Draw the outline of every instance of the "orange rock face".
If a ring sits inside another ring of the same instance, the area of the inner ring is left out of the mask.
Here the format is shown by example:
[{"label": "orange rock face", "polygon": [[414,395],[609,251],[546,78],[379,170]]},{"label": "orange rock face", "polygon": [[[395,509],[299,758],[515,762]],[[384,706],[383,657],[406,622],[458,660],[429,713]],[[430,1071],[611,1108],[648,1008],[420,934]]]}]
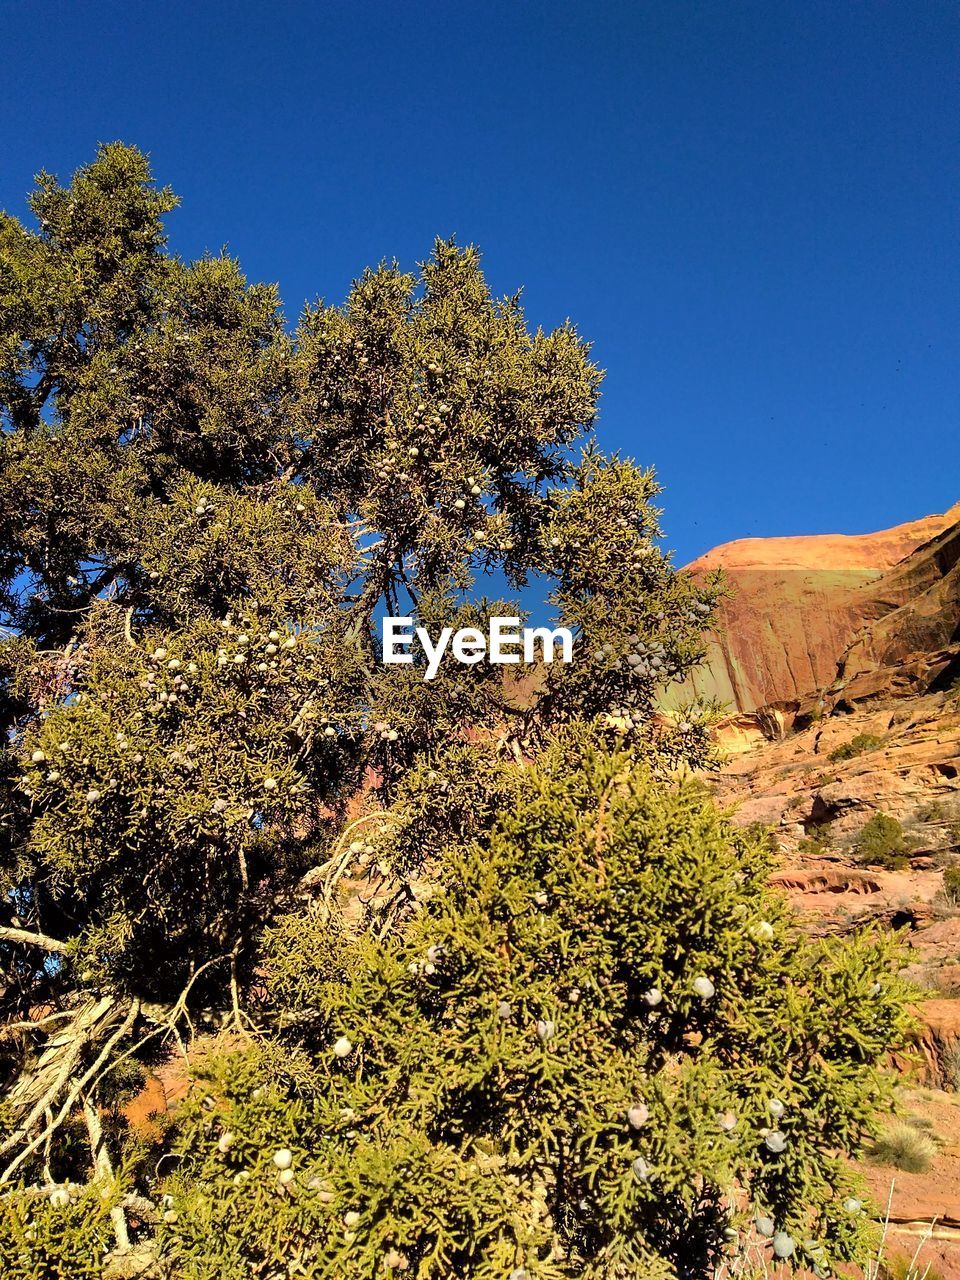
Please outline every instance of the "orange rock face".
[{"label": "orange rock face", "polygon": [[[912,1172],[859,1160],[876,1202],[889,1206],[888,1257],[909,1260],[920,1245],[918,1268],[908,1274],[960,1280],[960,902],[945,880],[947,870],[960,864],[960,504],[945,514],[861,538],[827,537],[756,540],[728,544],[689,566],[694,573],[723,567],[733,591],[695,691],[727,701],[732,711],[714,733],[725,764],[710,780],[716,796],[743,824],[758,821],[772,826],[781,851],[773,880],[794,906],[803,929],[816,936],[844,937],[864,926],[901,930],[908,975],[917,983],[919,1023],[917,1074],[905,1078],[900,1098],[902,1113],[937,1140],[928,1167]],[[902,844],[897,858],[870,860],[858,842],[868,822],[880,813],[901,824]],[[925,1087],[908,1091],[907,1079]]]},{"label": "orange rock face", "polygon": [[[948,511],[873,534],[747,539],[721,545],[686,567],[694,574],[723,569],[733,593],[722,607],[718,632],[709,639],[707,664],[686,691],[721,699],[734,712],[752,711],[767,703],[789,699],[832,685],[842,655],[863,627],[887,618],[890,632],[877,631],[875,646],[865,649],[858,663],[867,669],[890,659],[891,648],[902,658],[904,647],[935,648],[922,625],[912,634],[906,616],[895,617],[906,606],[917,623],[916,599],[927,592],[934,593],[924,607],[925,616],[942,615],[943,596],[957,596],[956,585],[943,580],[960,555],[960,502]],[[941,617],[944,638],[950,628]]]}]

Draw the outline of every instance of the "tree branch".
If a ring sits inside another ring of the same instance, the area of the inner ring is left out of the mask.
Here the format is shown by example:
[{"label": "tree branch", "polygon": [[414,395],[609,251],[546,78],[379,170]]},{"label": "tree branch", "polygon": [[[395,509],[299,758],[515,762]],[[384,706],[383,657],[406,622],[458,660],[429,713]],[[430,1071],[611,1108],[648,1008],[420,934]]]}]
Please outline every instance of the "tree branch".
[{"label": "tree branch", "polygon": [[[98,1110],[89,1096],[82,1096],[81,1105],[87,1130],[94,1171],[93,1181],[100,1185],[101,1195],[107,1199],[113,1194],[115,1183],[114,1170],[106,1144],[101,1118]],[[118,1204],[111,1207],[110,1214],[119,1251],[126,1252],[130,1249],[130,1236],[123,1206]]]},{"label": "tree branch", "polygon": [[6,926],[0,926],[0,942],[5,941],[20,943],[35,946],[53,953],[65,953],[68,949],[68,944],[44,934]]},{"label": "tree branch", "polygon": [[29,1134],[33,1126],[51,1105],[65,1086],[91,1037],[97,1034],[104,1018],[108,1018],[114,1007],[114,999],[107,997],[99,1001],[91,1001],[74,1013],[72,1024],[49,1039],[36,1067],[19,1078],[7,1094],[6,1099],[15,1109],[15,1113],[30,1108],[28,1117],[16,1126],[0,1144],[0,1155],[4,1154]]},{"label": "tree branch", "polygon": [[[74,1081],[59,1112],[48,1125],[46,1129],[23,1147],[19,1153],[0,1174],[0,1184],[8,1182],[17,1168],[43,1144],[49,1132],[55,1131],[64,1121],[91,1080],[97,1075],[115,1047],[132,1029],[140,1010],[140,999],[134,999],[130,1005],[123,1023],[109,1039],[94,1062],[80,1078]],[[15,1133],[14,1142],[20,1134]]]}]

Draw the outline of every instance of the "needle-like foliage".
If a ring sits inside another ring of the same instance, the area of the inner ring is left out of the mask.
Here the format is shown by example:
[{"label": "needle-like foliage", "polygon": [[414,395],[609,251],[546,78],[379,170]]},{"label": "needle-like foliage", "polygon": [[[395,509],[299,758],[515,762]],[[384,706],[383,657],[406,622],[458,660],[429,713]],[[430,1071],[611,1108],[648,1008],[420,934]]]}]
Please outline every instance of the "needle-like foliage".
[{"label": "needle-like foliage", "polygon": [[[475,249],[440,240],[415,273],[387,263],[358,277],[342,305],[315,304],[288,328],[273,287],[249,283],[228,256],[184,262],[167,251],[163,220],[177,205],[135,148],[109,144],[66,187],[41,174],[27,222],[0,214],[0,1180],[0,1260],[16,1280],[56,1275],[279,1276],[695,1276],[754,1202],[796,1240],[808,1229],[839,1255],[854,1248],[848,1220],[831,1218],[844,1179],[835,1156],[855,1146],[880,1095],[874,1064],[902,1035],[901,996],[881,949],[804,950],[762,888],[765,860],[675,779],[710,757],[704,717],[669,722],[655,712],[664,689],[696,665],[719,588],[676,572],[662,549],[653,473],[600,452],[591,436],[602,376],[573,326],[531,332],[518,299],[491,295]],[[378,639],[382,613],[407,614],[433,634],[523,610],[480,594],[490,578],[508,595],[536,589],[574,633],[573,660],[522,671],[446,657],[430,681],[422,664],[384,665]],[[200,1066],[210,1079],[166,1128],[137,1125],[133,1096],[172,1075],[174,1094]],[[791,1110],[779,1129],[763,1121],[774,1088]]]}]

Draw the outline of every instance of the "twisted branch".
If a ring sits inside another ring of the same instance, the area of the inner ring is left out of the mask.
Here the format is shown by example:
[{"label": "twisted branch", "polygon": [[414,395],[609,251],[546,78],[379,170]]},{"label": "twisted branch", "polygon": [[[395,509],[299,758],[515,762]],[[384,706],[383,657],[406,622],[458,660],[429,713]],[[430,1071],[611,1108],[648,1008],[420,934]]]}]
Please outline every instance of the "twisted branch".
[{"label": "twisted branch", "polygon": [[[53,1133],[64,1121],[91,1080],[95,1077],[109,1057],[114,1047],[129,1033],[140,1011],[140,999],[133,999],[122,1024],[108,1040],[94,1062],[80,1078],[74,1081],[60,1110],[44,1130],[27,1144],[0,1174],[0,1184],[9,1181],[16,1169],[44,1143],[49,1133]],[[19,1132],[25,1131],[22,1125]],[[8,1139],[5,1149],[10,1145]]]}]

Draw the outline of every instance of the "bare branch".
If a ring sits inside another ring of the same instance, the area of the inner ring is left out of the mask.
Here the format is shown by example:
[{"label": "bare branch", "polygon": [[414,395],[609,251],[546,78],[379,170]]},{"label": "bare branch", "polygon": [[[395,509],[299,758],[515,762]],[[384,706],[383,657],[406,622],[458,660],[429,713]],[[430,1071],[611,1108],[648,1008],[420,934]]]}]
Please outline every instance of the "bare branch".
[{"label": "bare branch", "polygon": [[91,1001],[75,1012],[70,1026],[49,1039],[37,1065],[32,1071],[20,1077],[8,1094],[6,1100],[18,1111],[30,1107],[29,1115],[14,1128],[0,1144],[0,1154],[4,1154],[29,1134],[33,1126],[53,1103],[69,1079],[88,1041],[97,1034],[103,1023],[115,1011],[113,998],[106,997],[97,1002]]},{"label": "bare branch", "polygon": [[[88,1135],[94,1170],[94,1181],[100,1185],[102,1194],[109,1196],[115,1181],[113,1167],[105,1141],[102,1123],[99,1112],[88,1095],[81,1098],[81,1104]],[[122,1252],[128,1251],[130,1247],[130,1237],[124,1209],[120,1204],[111,1207],[110,1214],[118,1249]]]},{"label": "bare branch", "polygon": [[39,933],[12,927],[0,926],[0,941],[6,941],[35,946],[53,953],[65,953],[68,949],[68,945],[64,942],[46,935]]},{"label": "bare branch", "polygon": [[69,1020],[75,1016],[75,1009],[53,1012],[39,1019],[18,1021],[4,1024],[0,1028],[0,1040],[8,1038],[21,1032],[36,1031],[43,1030],[50,1022]]},{"label": "bare branch", "polygon": [[80,1078],[74,1081],[59,1112],[45,1130],[24,1146],[15,1158],[9,1163],[0,1176],[0,1183],[8,1182],[18,1167],[44,1143],[48,1132],[57,1129],[68,1115],[91,1080],[96,1077],[116,1046],[132,1029],[140,1010],[140,1000],[134,999],[122,1024],[108,1041],[94,1062]]}]

